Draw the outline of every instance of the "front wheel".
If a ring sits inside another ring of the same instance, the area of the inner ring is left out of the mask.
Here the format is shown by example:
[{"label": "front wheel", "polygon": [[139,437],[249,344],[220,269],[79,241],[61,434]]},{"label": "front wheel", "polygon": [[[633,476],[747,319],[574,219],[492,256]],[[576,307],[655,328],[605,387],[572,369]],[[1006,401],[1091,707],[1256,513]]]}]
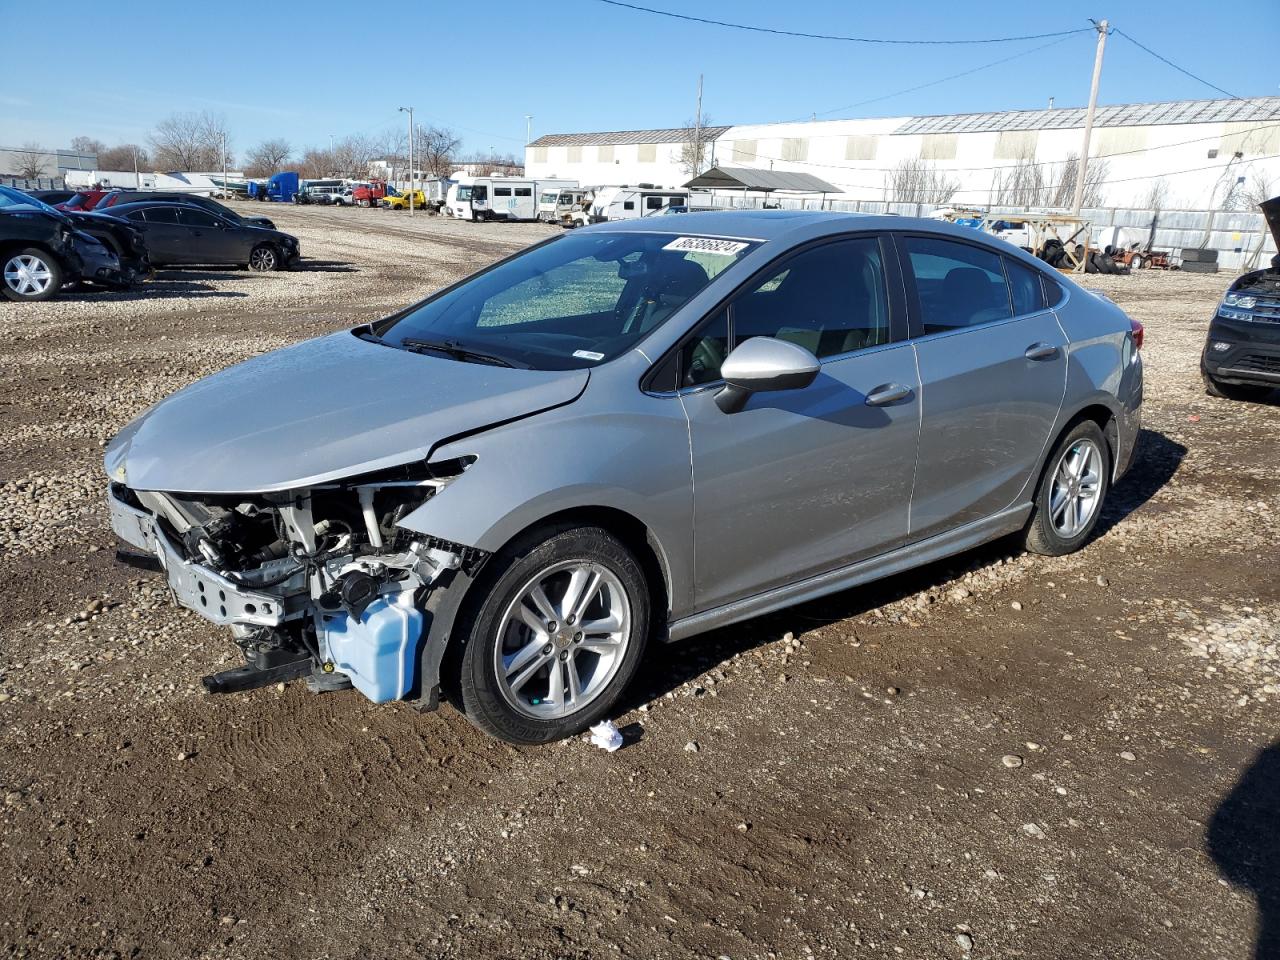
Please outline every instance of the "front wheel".
[{"label": "front wheel", "polygon": [[1269,386],[1252,384],[1230,384],[1219,381],[1204,373],[1203,377],[1206,393],[1211,396],[1224,399],[1246,402],[1257,402],[1263,400],[1272,392],[1273,388]]},{"label": "front wheel", "polygon": [[63,285],[63,271],[58,261],[40,249],[26,248],[5,257],[0,275],[3,281],[0,290],[8,300],[19,302],[38,302],[47,300],[54,296]]},{"label": "front wheel", "polygon": [[1050,556],[1059,556],[1074,552],[1082,547],[1096,526],[1109,487],[1110,461],[1107,442],[1096,422],[1086,420],[1078,424],[1059,441],[1048,461],[1037,491],[1031,518],[1026,529],[1025,546],[1030,552]]},{"label": "front wheel", "polygon": [[642,567],[631,552],[608,531],[594,526],[559,530],[526,539],[495,556],[473,589],[481,591],[459,635],[464,641],[458,683],[463,713],[481,730],[514,744],[540,744],[576,734],[606,715],[631,680],[642,657],[648,633],[649,595]]},{"label": "front wheel", "polygon": [[248,266],[250,270],[257,272],[267,272],[279,269],[280,263],[280,257],[275,248],[267,244],[263,244],[256,247],[251,251]]}]

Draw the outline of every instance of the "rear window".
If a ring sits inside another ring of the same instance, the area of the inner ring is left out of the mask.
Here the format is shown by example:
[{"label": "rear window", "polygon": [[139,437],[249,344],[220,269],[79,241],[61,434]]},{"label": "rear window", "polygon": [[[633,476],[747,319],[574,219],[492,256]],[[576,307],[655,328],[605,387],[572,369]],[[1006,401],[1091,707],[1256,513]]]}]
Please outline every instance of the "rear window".
[{"label": "rear window", "polygon": [[1005,263],[1012,297],[1014,314],[1019,316],[1041,311],[1045,305],[1040,272],[1007,257]]}]

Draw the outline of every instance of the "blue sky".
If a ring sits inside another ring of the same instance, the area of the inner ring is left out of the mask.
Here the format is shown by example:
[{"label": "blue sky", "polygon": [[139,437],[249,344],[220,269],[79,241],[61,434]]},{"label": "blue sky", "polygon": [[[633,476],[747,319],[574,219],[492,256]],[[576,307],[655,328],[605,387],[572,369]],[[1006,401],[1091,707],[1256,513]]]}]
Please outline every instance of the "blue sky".
[{"label": "blue sky", "polygon": [[[467,152],[520,151],[530,113],[535,133],[679,126],[693,117],[697,76],[705,73],[704,110],[717,123],[763,122],[819,116],[887,116],[1042,107],[1052,95],[1059,107],[1086,103],[1095,36],[1081,33],[1034,52],[1045,40],[966,46],[876,46],[765,35],[683,22],[584,0],[485,0],[472,4],[418,2],[419,13],[381,16],[350,2],[179,3],[64,0],[35,17],[30,0],[0,0],[0,24],[29,23],[25,37],[0,38],[0,146],[32,141],[65,147],[75,135],[145,143],[148,130],[169,112],[207,109],[226,116],[238,152],[267,137],[284,136],[297,150],[351,133],[372,133],[403,124],[398,105],[415,105],[420,121],[447,124],[463,136]],[[718,19],[807,32],[917,39],[967,38],[1045,33],[1089,26],[1085,17],[1107,18],[1162,55],[1238,96],[1280,95],[1280,1],[1240,0],[1219,8],[1180,0],[1079,9],[1078,5],[1017,2],[838,2],[834,0],[637,0],[647,6]],[[1215,93],[1113,34],[1108,41],[1100,97],[1102,103],[1216,97]],[[914,92],[888,95],[1021,53],[1016,59]]]}]

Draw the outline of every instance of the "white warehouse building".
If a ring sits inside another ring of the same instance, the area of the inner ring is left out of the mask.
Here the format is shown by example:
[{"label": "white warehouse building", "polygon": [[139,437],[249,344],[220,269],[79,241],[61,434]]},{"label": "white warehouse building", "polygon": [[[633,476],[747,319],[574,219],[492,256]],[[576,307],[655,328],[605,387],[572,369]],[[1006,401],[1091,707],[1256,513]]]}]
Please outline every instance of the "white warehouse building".
[{"label": "white warehouse building", "polygon": [[[1074,158],[1080,154],[1085,108],[1066,108],[930,116],[833,120],[709,127],[703,132],[710,144],[702,166],[745,167],[811,173],[841,190],[838,200],[884,201],[925,199],[907,195],[904,180],[940,189],[954,206],[1063,206],[1061,183],[1074,183]],[[1159,205],[1165,209],[1213,209],[1244,206],[1239,193],[1280,192],[1280,96],[1102,106],[1097,109],[1090,147],[1088,206],[1142,207],[1154,199],[1153,188],[1160,184]],[[688,165],[681,162],[689,132],[683,129],[547,134],[526,147],[526,175],[532,178],[572,178],[587,186],[650,183],[660,186],[680,186],[692,178]]]}]

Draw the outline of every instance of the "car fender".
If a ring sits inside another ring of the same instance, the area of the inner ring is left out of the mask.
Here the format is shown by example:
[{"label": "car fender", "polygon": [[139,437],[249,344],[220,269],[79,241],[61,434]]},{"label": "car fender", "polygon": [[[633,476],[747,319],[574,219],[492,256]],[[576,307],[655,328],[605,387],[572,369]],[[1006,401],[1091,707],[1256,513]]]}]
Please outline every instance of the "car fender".
[{"label": "car fender", "polygon": [[475,457],[467,470],[399,522],[401,527],[492,554],[522,532],[556,515],[575,510],[606,509],[620,511],[644,526],[668,578],[667,589],[673,618],[691,611],[693,600],[693,568],[692,492],[687,423],[677,399],[637,394],[631,398],[632,410],[588,411],[582,401],[438,446],[430,455],[431,462]]}]

